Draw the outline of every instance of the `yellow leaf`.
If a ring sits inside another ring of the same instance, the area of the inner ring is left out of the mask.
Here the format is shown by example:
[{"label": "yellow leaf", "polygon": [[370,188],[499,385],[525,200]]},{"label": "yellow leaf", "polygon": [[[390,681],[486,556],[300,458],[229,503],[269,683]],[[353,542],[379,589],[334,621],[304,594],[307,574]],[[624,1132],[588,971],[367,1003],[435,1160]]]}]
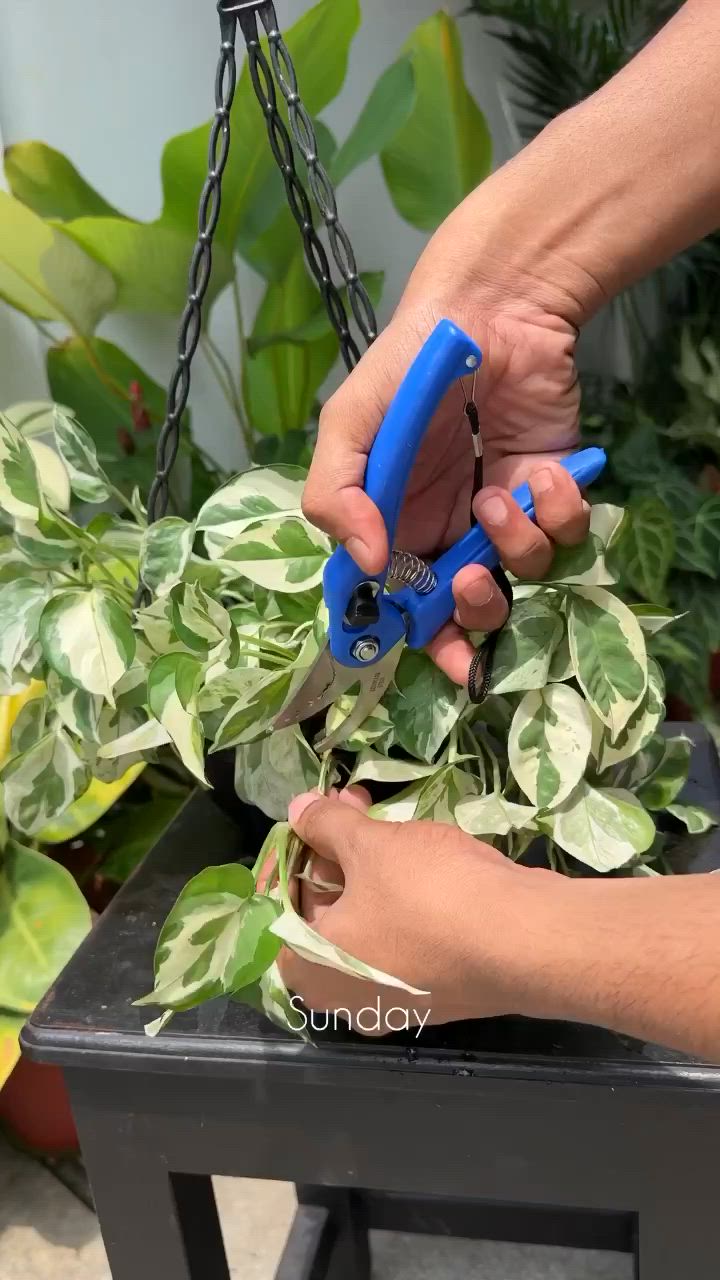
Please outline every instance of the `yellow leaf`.
[{"label": "yellow leaf", "polygon": [[44,694],[45,686],[42,681],[32,680],[25,690],[17,694],[0,696],[0,766],[4,764],[10,753],[10,744],[12,729],[19,712],[27,702]]}]

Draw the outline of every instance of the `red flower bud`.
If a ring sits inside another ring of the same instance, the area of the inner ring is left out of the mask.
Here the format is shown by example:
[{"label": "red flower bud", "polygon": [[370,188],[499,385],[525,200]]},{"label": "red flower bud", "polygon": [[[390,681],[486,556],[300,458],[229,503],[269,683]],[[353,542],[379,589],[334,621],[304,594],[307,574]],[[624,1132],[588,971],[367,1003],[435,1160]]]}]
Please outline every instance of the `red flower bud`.
[{"label": "red flower bud", "polygon": [[148,430],[151,426],[151,422],[149,413],[145,405],[143,391],[141,385],[138,381],[134,380],[130,384],[129,388],[131,415],[134,427],[136,431],[143,431]]},{"label": "red flower bud", "polygon": [[132,456],[135,452],[135,444],[129,431],[124,426],[117,429],[117,439],[122,452],[127,456]]}]

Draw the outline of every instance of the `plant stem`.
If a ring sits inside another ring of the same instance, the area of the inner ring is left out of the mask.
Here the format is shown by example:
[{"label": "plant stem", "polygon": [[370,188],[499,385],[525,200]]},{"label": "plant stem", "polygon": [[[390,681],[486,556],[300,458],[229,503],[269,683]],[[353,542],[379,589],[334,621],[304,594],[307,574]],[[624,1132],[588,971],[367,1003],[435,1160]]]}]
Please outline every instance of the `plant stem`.
[{"label": "plant stem", "polygon": [[248,455],[252,457],[252,433],[249,427],[241,400],[237,396],[233,385],[231,372],[223,355],[207,334],[203,334],[201,338],[201,344],[208,363],[222,392],[238,423]]},{"label": "plant stem", "polygon": [[[136,523],[143,528],[147,528],[147,521],[144,515],[133,506],[130,500],[126,498],[124,494],[111,483],[113,482],[108,482],[111,493],[120,503],[133,517]],[[115,556],[114,558],[121,560],[121,557]]]}]

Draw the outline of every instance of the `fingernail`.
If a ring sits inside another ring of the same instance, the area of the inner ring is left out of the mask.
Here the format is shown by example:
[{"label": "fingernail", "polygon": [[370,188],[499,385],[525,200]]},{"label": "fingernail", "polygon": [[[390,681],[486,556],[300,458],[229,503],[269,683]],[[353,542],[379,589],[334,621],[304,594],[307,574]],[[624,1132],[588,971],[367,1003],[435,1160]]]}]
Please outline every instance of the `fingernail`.
[{"label": "fingernail", "polygon": [[551,491],[554,487],[554,478],[552,472],[549,468],[544,468],[532,472],[530,479],[531,488],[537,493],[543,494]]},{"label": "fingernail", "polygon": [[505,501],[499,496],[491,496],[485,499],[481,499],[478,504],[481,518],[483,523],[494,526],[500,526],[507,522],[508,516],[508,511]]},{"label": "fingernail", "polygon": [[587,501],[583,499],[582,504],[583,511],[585,515],[591,515],[591,505]]},{"label": "fingernail", "polygon": [[358,564],[361,559],[366,559],[370,554],[370,549],[364,541],[354,535],[346,540],[345,546],[347,551]]},{"label": "fingernail", "polygon": [[306,809],[316,802],[320,797],[320,793],[316,790],[298,795],[291,800],[288,807],[288,818],[291,825],[299,821]]},{"label": "fingernail", "polygon": [[462,594],[466,602],[473,607],[480,607],[486,605],[492,597],[494,590],[494,584],[483,577],[465,587],[464,586]]}]

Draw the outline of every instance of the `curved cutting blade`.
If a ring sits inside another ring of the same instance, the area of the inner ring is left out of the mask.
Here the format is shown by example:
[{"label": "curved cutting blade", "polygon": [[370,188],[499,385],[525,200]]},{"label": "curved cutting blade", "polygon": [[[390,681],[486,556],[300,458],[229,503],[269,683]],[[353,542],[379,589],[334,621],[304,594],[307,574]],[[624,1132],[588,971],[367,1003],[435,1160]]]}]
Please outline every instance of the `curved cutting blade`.
[{"label": "curved cutting blade", "polygon": [[332,733],[315,741],[313,745],[315,750],[320,753],[326,752],[345,740],[360,726],[380,701],[393,678],[402,652],[405,646],[404,637],[378,662],[360,671],[360,692],[350,713]]},{"label": "curved cutting blade", "polygon": [[352,685],[360,681],[365,673],[361,669],[346,667],[334,661],[327,642],[302,682],[279,713],[273,724],[273,729],[281,729],[304,720],[328,706]]}]

